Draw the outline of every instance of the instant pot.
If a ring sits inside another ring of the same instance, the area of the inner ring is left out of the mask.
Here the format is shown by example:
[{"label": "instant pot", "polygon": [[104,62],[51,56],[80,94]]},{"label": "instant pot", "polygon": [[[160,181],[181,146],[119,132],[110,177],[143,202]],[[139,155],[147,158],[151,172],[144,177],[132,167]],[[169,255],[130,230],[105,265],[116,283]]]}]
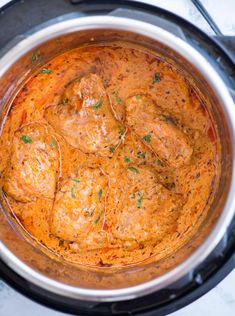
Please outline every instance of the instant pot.
[{"label": "instant pot", "polygon": [[[169,12],[150,5],[132,1],[121,0],[117,1],[41,0],[10,1],[0,13],[0,108],[10,103],[14,95],[33,71],[58,54],[83,44],[116,40],[124,40],[141,45],[164,54],[192,76],[203,94],[213,105],[212,112],[217,124],[222,143],[222,173],[215,200],[206,217],[194,238],[171,256],[159,262],[152,262],[116,270],[106,267],[97,269],[73,266],[57,260],[51,253],[42,252],[30,237],[24,236],[16,218],[7,211],[6,199],[1,198],[0,229],[0,277],[23,294],[38,302],[58,310],[78,315],[166,315],[190,303],[207,292],[225,277],[235,267],[235,176],[234,172],[235,154],[234,146],[235,130],[235,111],[233,97],[235,93],[235,39],[221,36],[210,37],[185,20]],[[32,53],[40,50],[41,58],[32,61]]]}]

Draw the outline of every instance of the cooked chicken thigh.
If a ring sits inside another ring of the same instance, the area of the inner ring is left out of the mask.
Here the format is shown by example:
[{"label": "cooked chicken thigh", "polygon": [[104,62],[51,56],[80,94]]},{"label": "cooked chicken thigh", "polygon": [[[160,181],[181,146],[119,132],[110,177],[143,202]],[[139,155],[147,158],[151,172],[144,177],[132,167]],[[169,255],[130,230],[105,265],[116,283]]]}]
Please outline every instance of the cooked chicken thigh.
[{"label": "cooked chicken thigh", "polygon": [[175,207],[174,201],[170,194],[170,192],[158,183],[156,175],[152,168],[145,166],[138,166],[134,165],[129,167],[121,172],[122,176],[117,178],[118,179],[118,185],[115,181],[115,177],[111,183],[110,191],[107,202],[107,209],[112,207],[115,215],[111,217],[112,225],[114,229],[113,235],[118,239],[122,240],[125,246],[132,246],[157,237],[164,233],[165,230],[169,228],[169,224],[171,221],[171,214]]},{"label": "cooked chicken thigh", "polygon": [[70,145],[81,150],[85,153],[95,153],[104,156],[110,156],[120,142],[120,133],[121,127],[120,125],[113,115],[108,97],[100,77],[93,74],[85,75],[81,80],[76,80],[69,84],[65,90],[59,105],[48,107],[45,113],[45,117],[58,133],[61,134]]},{"label": "cooked chicken thigh", "polygon": [[27,125],[15,132],[14,139],[13,137],[12,151],[9,163],[4,173],[4,182],[3,189],[8,195],[12,196],[16,201],[27,202],[37,199],[35,198],[46,198],[53,199],[59,172],[59,154],[56,139],[49,135],[45,126],[36,123]]},{"label": "cooked chicken thigh", "polygon": [[143,141],[151,149],[162,159],[168,163],[171,167],[178,167],[188,162],[191,156],[193,151],[188,138],[186,134],[179,129],[175,124],[174,119],[170,116],[161,112],[159,108],[155,105],[151,99],[143,95],[137,95],[127,99],[126,104],[126,117],[127,123]]},{"label": "cooked chicken thigh", "polygon": [[84,247],[90,249],[98,248],[102,247],[106,239],[106,235],[103,229],[106,205],[105,204],[108,187],[108,179],[99,168],[94,169],[84,167],[79,169],[76,175],[65,180],[62,184],[61,188],[57,191],[51,217],[51,232],[64,240],[77,242],[79,248]]}]

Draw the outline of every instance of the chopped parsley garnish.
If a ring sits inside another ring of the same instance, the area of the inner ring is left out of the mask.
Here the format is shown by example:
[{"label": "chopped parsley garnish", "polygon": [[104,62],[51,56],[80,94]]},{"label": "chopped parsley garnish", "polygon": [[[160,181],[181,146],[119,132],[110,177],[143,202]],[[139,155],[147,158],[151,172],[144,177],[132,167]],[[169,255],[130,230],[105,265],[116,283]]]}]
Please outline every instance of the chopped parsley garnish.
[{"label": "chopped parsley garnish", "polygon": [[161,80],[161,75],[158,71],[157,73],[155,73],[152,83],[154,84],[160,82]]},{"label": "chopped parsley garnish", "polygon": [[146,134],[143,138],[146,142],[150,143],[151,141],[151,136],[149,133],[147,136]]},{"label": "chopped parsley garnish", "polygon": [[174,125],[177,125],[176,119],[173,117],[169,115],[165,115],[163,114],[162,116],[163,120]]},{"label": "chopped parsley garnish", "polygon": [[101,201],[103,190],[101,188],[98,192],[98,196],[99,202]]},{"label": "chopped parsley garnish", "polygon": [[141,192],[139,192],[135,195],[137,195],[136,204],[137,208],[141,208],[142,206],[143,196]]},{"label": "chopped parsley garnish", "polygon": [[52,147],[50,148],[57,148],[57,146],[58,146],[56,141],[53,139],[51,142],[50,146]]},{"label": "chopped parsley garnish", "polygon": [[72,182],[73,181],[77,183],[80,183],[80,179],[76,178],[72,178]]},{"label": "chopped parsley garnish", "polygon": [[125,132],[125,128],[123,127],[119,127],[119,133],[121,136],[124,135]]},{"label": "chopped parsley garnish", "polygon": [[71,189],[71,196],[72,198],[76,198],[75,189],[73,186]]},{"label": "chopped parsley garnish", "polygon": [[128,171],[129,170],[137,174],[139,174],[139,170],[133,167],[128,167]]},{"label": "chopped parsley garnish", "polygon": [[159,159],[156,160],[156,161],[159,166],[164,167],[165,166],[164,162]]},{"label": "chopped parsley garnish", "polygon": [[42,74],[52,74],[53,72],[53,71],[47,68],[43,68],[41,72],[39,73]]},{"label": "chopped parsley garnish", "polygon": [[99,221],[103,213],[103,211],[100,211],[98,215],[94,221],[94,222],[96,225]]},{"label": "chopped parsley garnish", "polygon": [[102,105],[103,102],[100,100],[101,101],[97,101],[97,102],[93,107],[94,111],[95,110],[99,109]]},{"label": "chopped parsley garnish", "polygon": [[37,61],[40,57],[40,51],[39,50],[34,52],[33,53],[31,59],[33,61]]},{"label": "chopped parsley garnish", "polygon": [[138,159],[139,158],[145,159],[146,155],[146,153],[144,152],[138,152],[137,155]]},{"label": "chopped parsley garnish", "polygon": [[25,144],[30,143],[32,143],[32,139],[28,136],[27,135],[23,135],[21,138],[24,142]]},{"label": "chopped parsley garnish", "polygon": [[141,191],[137,192],[133,194],[132,193],[131,199],[136,199],[136,204],[137,208],[142,208],[142,206],[143,196],[141,192],[139,192]]},{"label": "chopped parsley garnish", "polygon": [[131,162],[130,158],[126,156],[124,156],[124,161],[127,162]]},{"label": "chopped parsley garnish", "polygon": [[114,95],[116,99],[116,102],[119,106],[122,102],[122,101],[119,95],[119,91],[114,91],[112,94]]},{"label": "chopped parsley garnish", "polygon": [[110,146],[110,149],[109,149],[111,153],[114,153],[115,151],[115,147],[114,146]]}]

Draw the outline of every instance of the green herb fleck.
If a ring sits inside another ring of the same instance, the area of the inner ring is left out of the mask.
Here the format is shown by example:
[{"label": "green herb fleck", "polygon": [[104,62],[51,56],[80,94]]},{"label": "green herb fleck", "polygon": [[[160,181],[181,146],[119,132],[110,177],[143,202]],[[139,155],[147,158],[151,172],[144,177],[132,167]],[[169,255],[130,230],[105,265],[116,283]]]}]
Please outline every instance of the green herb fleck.
[{"label": "green herb fleck", "polygon": [[120,128],[119,126],[119,133],[121,136],[124,135],[125,131],[125,128],[121,126]]},{"label": "green herb fleck", "polygon": [[72,178],[72,182],[73,181],[77,183],[80,183],[80,179],[76,178]]},{"label": "green herb fleck", "polygon": [[165,166],[164,162],[159,159],[156,160],[156,161],[159,166],[164,167]]},{"label": "green herb fleck", "polygon": [[138,159],[139,158],[145,159],[146,155],[146,153],[144,152],[138,152],[137,155]]},{"label": "green herb fleck", "polygon": [[129,170],[137,174],[139,174],[139,170],[133,167],[128,167],[128,171]]},{"label": "green herb fleck", "polygon": [[151,136],[149,133],[147,136],[146,134],[143,138],[146,142],[150,143],[151,141]]},{"label": "green herb fleck", "polygon": [[40,51],[39,50],[34,52],[33,53],[31,59],[33,61],[37,61],[40,57]]},{"label": "green herb fleck", "polygon": [[124,161],[128,163],[129,162],[131,162],[130,158],[126,156],[124,156]]},{"label": "green herb fleck", "polygon": [[142,206],[143,196],[141,192],[137,192],[137,194],[136,194],[138,198],[137,197],[136,204],[137,208],[142,208]]},{"label": "green herb fleck", "polygon": [[117,104],[119,105],[123,102],[122,101],[119,95],[119,91],[114,91],[112,94],[115,96]]},{"label": "green herb fleck", "polygon": [[141,99],[142,97],[142,95],[138,94],[140,95],[136,95],[136,99]]},{"label": "green herb fleck", "polygon": [[98,196],[99,202],[101,201],[103,190],[101,188],[98,192]]},{"label": "green herb fleck", "polygon": [[155,73],[152,83],[154,84],[160,82],[161,80],[161,75],[158,71],[157,73]]},{"label": "green herb fleck", "polygon": [[110,149],[109,149],[111,153],[114,153],[115,151],[115,147],[114,146],[110,146]]},{"label": "green herb fleck", "polygon": [[131,199],[135,199],[135,194],[134,192],[131,196]]},{"label": "green herb fleck", "polygon": [[163,120],[174,125],[177,125],[177,122],[175,118],[169,115],[165,115],[163,114],[162,116]]},{"label": "green herb fleck", "polygon": [[75,189],[73,186],[71,189],[71,196],[72,198],[76,198]]},{"label": "green herb fleck", "polygon": [[28,136],[27,135],[23,135],[21,138],[24,142],[25,144],[30,143],[32,143],[32,139]]},{"label": "green herb fleck", "polygon": [[43,68],[41,72],[39,73],[42,74],[52,74],[53,72],[53,71],[47,68]]},{"label": "green herb fleck", "polygon": [[103,213],[103,211],[100,211],[98,215],[94,221],[94,222],[96,225],[99,221]]},{"label": "green herb fleck", "polygon": [[50,146],[52,147],[50,148],[57,148],[58,146],[57,142],[53,139],[51,142]]},{"label": "green herb fleck", "polygon": [[101,101],[97,101],[97,102],[93,107],[94,110],[96,110],[100,108],[101,108],[103,102],[100,100]]},{"label": "green herb fleck", "polygon": [[140,191],[135,193],[134,192],[131,196],[131,199],[136,199],[136,204],[137,208],[141,208],[142,206],[143,196],[141,192]]}]

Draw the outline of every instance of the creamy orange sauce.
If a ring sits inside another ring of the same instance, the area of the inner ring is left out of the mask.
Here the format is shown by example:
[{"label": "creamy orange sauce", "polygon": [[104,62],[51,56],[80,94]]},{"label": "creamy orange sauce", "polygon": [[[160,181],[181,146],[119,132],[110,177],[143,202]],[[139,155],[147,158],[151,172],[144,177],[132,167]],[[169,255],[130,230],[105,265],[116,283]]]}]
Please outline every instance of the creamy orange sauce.
[{"label": "creamy orange sauce", "polygon": [[0,164],[1,184],[9,205],[9,211],[14,213],[29,234],[37,240],[39,246],[46,247],[67,261],[77,264],[108,266],[119,266],[133,264],[143,261],[151,257],[157,260],[172,254],[192,237],[213,199],[213,195],[220,168],[219,140],[217,136],[216,127],[209,113],[209,106],[182,72],[163,58],[130,44],[117,42],[109,45],[96,45],[78,48],[56,57],[30,78],[14,99],[0,138],[1,159]]}]

